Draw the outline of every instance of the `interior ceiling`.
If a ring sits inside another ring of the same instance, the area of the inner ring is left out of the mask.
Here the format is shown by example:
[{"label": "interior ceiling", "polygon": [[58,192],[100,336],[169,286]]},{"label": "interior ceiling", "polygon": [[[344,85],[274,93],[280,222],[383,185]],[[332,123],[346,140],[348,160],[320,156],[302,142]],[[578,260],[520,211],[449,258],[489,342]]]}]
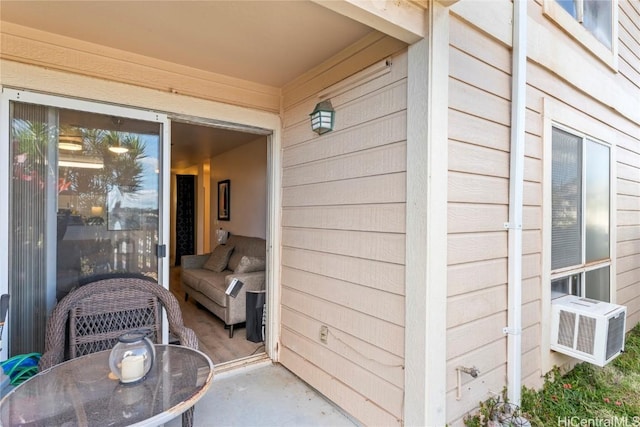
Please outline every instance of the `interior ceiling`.
[{"label": "interior ceiling", "polygon": [[[271,1],[220,1],[17,1],[1,0],[0,5],[0,18],[5,21],[158,59],[279,88],[342,50],[374,30],[307,0]],[[172,167],[177,167],[177,162],[194,164],[205,156],[209,157],[229,147],[255,140],[258,136],[227,130],[175,123],[172,127]],[[223,142],[234,140],[230,145]]]}]

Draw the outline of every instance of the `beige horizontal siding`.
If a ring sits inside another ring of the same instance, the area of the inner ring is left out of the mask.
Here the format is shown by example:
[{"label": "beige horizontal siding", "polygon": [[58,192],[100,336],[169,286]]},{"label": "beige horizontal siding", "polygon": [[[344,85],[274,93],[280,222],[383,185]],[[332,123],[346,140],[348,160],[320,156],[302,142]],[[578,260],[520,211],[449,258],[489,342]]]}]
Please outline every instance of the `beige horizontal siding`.
[{"label": "beige horizontal siding", "polygon": [[283,177],[283,186],[290,187],[332,181],[340,181],[362,177],[400,173],[406,171],[406,143],[404,141],[373,148],[368,150],[325,159],[290,167]]},{"label": "beige horizontal siding", "polygon": [[[498,340],[506,342],[502,329],[506,324],[507,314],[504,310],[490,316],[481,318],[471,323],[468,323],[448,329],[447,334],[447,360],[453,359]],[[503,356],[502,363],[506,362],[506,352]],[[467,402],[467,404],[476,405],[477,401]]]},{"label": "beige horizontal siding", "polygon": [[510,73],[511,67],[511,53],[509,48],[498,42],[488,34],[477,29],[457,17],[452,16],[450,22],[450,43],[453,48],[460,50],[482,62],[490,65],[506,73]]},{"label": "beige horizontal siding", "polygon": [[477,175],[502,177],[507,179],[509,175],[509,153],[502,151],[466,143],[454,141],[449,141],[449,170]]},{"label": "beige horizontal siding", "polygon": [[406,181],[406,172],[392,174],[352,179],[342,182],[338,181],[283,188],[282,193],[283,207],[302,206],[327,206],[361,204],[400,203],[405,203]]},{"label": "beige horizontal siding", "polygon": [[[505,48],[470,29],[467,25],[452,19],[450,58],[449,117],[448,243],[447,248],[448,276],[447,325],[447,417],[449,425],[461,425],[463,415],[473,409],[479,400],[487,399],[488,390],[500,390],[505,373],[506,341],[502,329],[506,324],[507,289],[507,234],[504,224],[508,221],[510,90],[509,66],[499,61],[510,57]],[[476,366],[481,371],[478,379],[462,373],[459,391],[456,370],[458,366]],[[491,54],[496,55],[496,63]]]},{"label": "beige horizontal siding", "polygon": [[323,253],[293,248],[283,247],[282,251],[283,265],[342,280],[372,287],[397,294],[404,294],[404,284],[405,280],[404,265],[387,263],[368,259],[350,257],[328,253]]},{"label": "beige horizontal siding", "polygon": [[[282,298],[282,305],[288,309],[293,310],[317,320],[328,326],[330,330],[334,328],[341,333],[348,333],[395,355],[400,356],[404,355],[404,336],[402,327],[378,318],[376,314],[358,312],[331,300],[322,299],[313,294],[302,293],[283,283]],[[314,338],[317,344],[319,340],[319,333]],[[283,329],[289,326],[283,323]]]},{"label": "beige horizontal siding", "polygon": [[510,105],[509,101],[489,93],[484,90],[454,79],[450,79],[449,86],[449,108],[464,112],[489,121],[508,126],[510,122]]},{"label": "beige horizontal siding", "polygon": [[[473,350],[457,358],[451,359],[447,362],[447,392],[457,390],[457,376],[456,367],[467,367],[475,366],[482,373],[486,373],[499,368],[502,364],[502,359],[506,350],[506,340],[497,340],[479,348]],[[468,375],[464,374],[460,376],[463,393],[468,391],[467,387],[475,386],[475,379]]]},{"label": "beige horizontal siding", "polygon": [[[347,154],[406,140],[406,111],[402,110],[395,112],[387,112],[386,120],[369,122],[337,134],[325,136],[325,143],[318,144],[311,140],[295,145],[283,152],[283,166],[288,167]],[[309,124],[305,122],[301,125],[305,131]]]},{"label": "beige horizontal siding", "polygon": [[376,313],[377,318],[400,326],[404,325],[404,296],[371,287],[351,283],[328,277],[290,268],[283,268],[281,282],[293,290],[311,295],[318,298],[333,302],[347,308],[365,314]]},{"label": "beige horizontal siding", "polygon": [[[355,358],[362,368],[366,369],[399,388],[403,386],[404,378],[403,358],[369,343],[355,336],[344,333],[340,335],[334,331],[327,342],[326,347],[333,352],[345,358]],[[295,311],[284,309],[281,315],[291,331],[311,341],[315,340],[319,329],[322,324],[318,321]],[[362,357],[363,353],[367,357]]]},{"label": "beige horizontal siding", "polygon": [[450,62],[450,76],[455,79],[492,94],[509,101],[511,97],[511,85],[509,75],[509,71],[505,71],[490,63],[484,62],[472,55],[476,52],[469,53],[453,47],[450,51],[449,64]]},{"label": "beige horizontal siding", "polygon": [[504,151],[508,151],[509,147],[509,127],[501,124],[489,122],[479,117],[474,116],[461,111],[449,109],[448,116],[448,129],[449,139],[461,142],[478,145],[482,147],[491,148]]},{"label": "beige horizontal siding", "polygon": [[404,234],[384,233],[375,233],[355,231],[312,229],[289,228],[283,228],[282,244],[287,247],[343,255],[380,261],[390,263],[402,264],[404,260],[405,248],[405,238]]},{"label": "beige horizontal siding", "polygon": [[405,233],[405,203],[390,203],[388,204],[367,204],[357,205],[289,207],[282,210],[283,220],[291,227],[324,229],[400,233]]},{"label": "beige horizontal siding", "polygon": [[447,311],[447,325],[451,328],[486,317],[501,311],[506,307],[507,297],[506,287],[503,285],[493,287],[485,288],[474,292],[470,292],[448,298]]},{"label": "beige horizontal siding", "polygon": [[[392,58],[391,69],[339,90],[331,99],[336,115],[335,130],[320,137],[310,131],[308,115],[318,101],[316,95],[305,98],[294,95],[295,102],[285,101],[283,141],[282,198],[281,362],[363,423],[393,425],[402,423],[404,391],[405,258],[406,184],[406,136],[407,66],[406,53]],[[327,326],[329,331],[327,344],[320,342],[320,326]]]},{"label": "beige horizontal siding", "polygon": [[504,225],[508,220],[508,207],[505,205],[492,205],[465,203],[452,203],[448,204],[448,233],[453,234],[457,233],[486,232],[504,231]]},{"label": "beige horizontal siding", "polygon": [[[637,182],[632,181],[623,179],[617,179],[617,193],[621,195],[637,197],[640,196],[640,187]],[[619,211],[618,216],[621,221],[618,225],[627,225],[628,219],[627,221],[623,220],[621,216],[630,212],[626,211]],[[633,224],[637,224],[637,222],[632,222]]]},{"label": "beige horizontal siding", "polygon": [[619,3],[619,44],[618,48],[619,54],[619,72],[630,84],[635,86],[636,90],[640,91],[640,24],[638,24],[638,10],[633,8],[631,0],[621,0]]},{"label": "beige horizontal siding", "polygon": [[[345,383],[356,389],[360,390],[364,397],[369,400],[380,402],[381,408],[391,413],[401,412],[402,402],[402,388],[393,385],[372,372],[362,367],[360,361],[356,356],[353,362],[325,346],[319,347],[315,344],[314,340],[310,340],[288,329],[282,329],[281,342],[283,346],[294,351],[310,363],[336,378],[342,378]],[[330,339],[337,340],[332,335]]]},{"label": "beige horizontal siding", "polygon": [[[357,418],[366,425],[402,426],[401,420],[395,417],[385,410],[375,405],[365,396],[344,382],[339,381],[324,370],[305,359],[301,355],[287,347],[283,346],[280,353],[280,359],[281,363],[321,393],[336,402],[342,402],[342,407],[348,410],[350,414]],[[348,409],[346,406],[343,402],[349,402]]]}]

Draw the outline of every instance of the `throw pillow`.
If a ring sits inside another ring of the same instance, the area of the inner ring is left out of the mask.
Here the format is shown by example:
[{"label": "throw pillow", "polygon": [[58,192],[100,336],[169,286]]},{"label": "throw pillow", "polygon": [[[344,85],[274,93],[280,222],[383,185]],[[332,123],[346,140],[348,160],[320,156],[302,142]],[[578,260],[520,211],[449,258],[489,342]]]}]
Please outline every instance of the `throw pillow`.
[{"label": "throw pillow", "polygon": [[230,257],[233,250],[234,250],[234,246],[224,245],[217,245],[214,249],[209,258],[202,267],[212,271],[218,272],[222,272],[227,266]]},{"label": "throw pillow", "polygon": [[237,266],[234,272],[237,273],[247,273],[259,271],[264,271],[265,267],[266,261],[264,257],[259,257],[243,256]]}]

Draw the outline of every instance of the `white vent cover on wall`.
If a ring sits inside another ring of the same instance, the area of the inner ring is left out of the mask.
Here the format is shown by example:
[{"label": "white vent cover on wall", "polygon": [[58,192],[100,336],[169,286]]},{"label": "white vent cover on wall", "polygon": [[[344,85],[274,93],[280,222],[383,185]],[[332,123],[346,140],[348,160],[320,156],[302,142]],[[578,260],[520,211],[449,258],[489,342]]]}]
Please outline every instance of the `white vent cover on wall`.
[{"label": "white vent cover on wall", "polygon": [[552,301],[551,349],[587,362],[600,366],[606,365],[623,351],[626,321],[626,307],[614,304],[578,297],[570,294]]}]

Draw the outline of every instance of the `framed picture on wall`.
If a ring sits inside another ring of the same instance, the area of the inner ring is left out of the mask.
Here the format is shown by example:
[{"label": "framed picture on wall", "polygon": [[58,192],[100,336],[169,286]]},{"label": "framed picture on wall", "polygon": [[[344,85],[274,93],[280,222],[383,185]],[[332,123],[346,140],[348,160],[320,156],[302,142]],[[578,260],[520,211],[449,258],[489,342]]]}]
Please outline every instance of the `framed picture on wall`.
[{"label": "framed picture on wall", "polygon": [[218,220],[230,221],[230,180],[224,180],[218,182]]}]

